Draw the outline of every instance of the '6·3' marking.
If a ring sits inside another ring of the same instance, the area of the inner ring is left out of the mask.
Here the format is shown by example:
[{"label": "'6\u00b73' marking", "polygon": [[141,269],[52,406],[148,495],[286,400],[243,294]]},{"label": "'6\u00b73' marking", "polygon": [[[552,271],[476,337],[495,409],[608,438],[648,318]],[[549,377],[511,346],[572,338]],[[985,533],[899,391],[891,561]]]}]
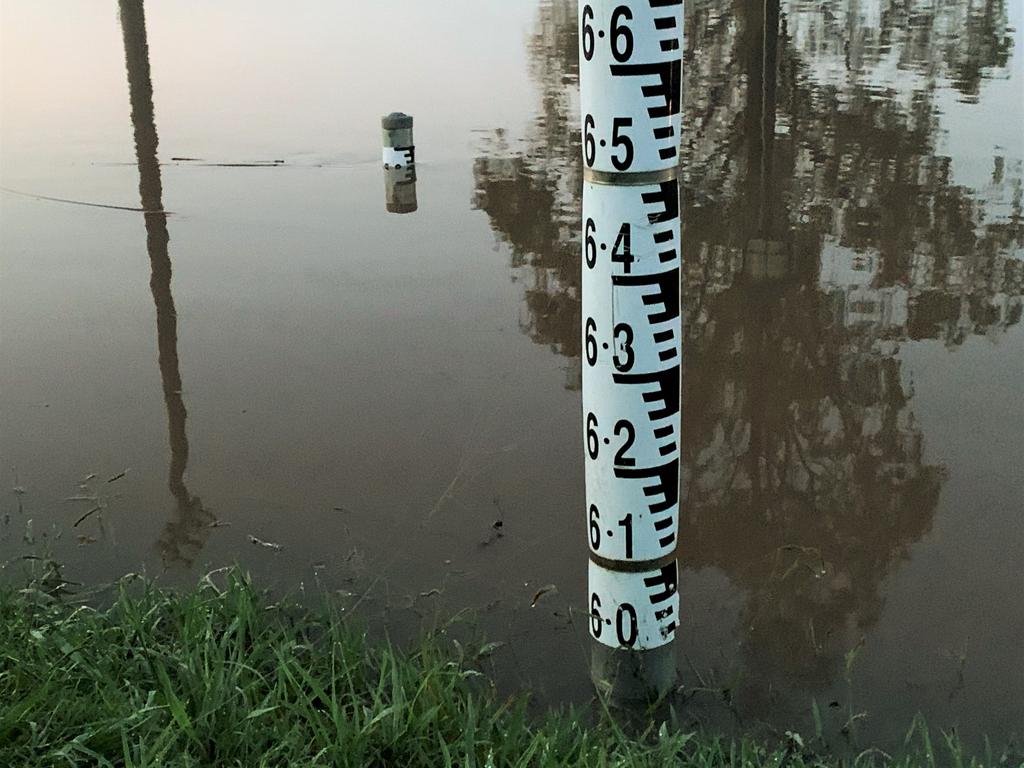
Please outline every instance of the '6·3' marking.
[{"label": "'6\u00b73' marking", "polygon": [[[619,323],[614,326],[613,330],[615,349],[613,356],[613,364],[616,370],[622,373],[630,371],[635,363],[635,352],[633,348],[634,332],[631,326],[626,323]],[[588,366],[592,367],[596,365],[598,357],[597,324],[593,317],[588,317],[585,322],[585,355]],[[608,346],[606,342],[603,346],[606,350]]]}]

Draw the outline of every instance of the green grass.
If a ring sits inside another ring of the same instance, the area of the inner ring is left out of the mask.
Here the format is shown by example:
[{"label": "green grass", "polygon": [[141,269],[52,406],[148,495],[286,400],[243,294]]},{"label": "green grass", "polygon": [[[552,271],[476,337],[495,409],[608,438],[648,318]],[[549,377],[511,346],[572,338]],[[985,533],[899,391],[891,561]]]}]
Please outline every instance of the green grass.
[{"label": "green grass", "polygon": [[525,698],[501,699],[476,665],[487,646],[471,651],[433,636],[408,653],[373,642],[327,609],[317,612],[273,602],[236,572],[228,572],[218,587],[210,577],[185,594],[163,591],[138,580],[125,580],[108,610],[69,605],[37,587],[24,590],[0,589],[0,766],[360,766],[460,766],[783,766],[984,764],[966,759],[954,740],[930,739],[922,723],[916,726],[907,754],[892,761],[876,752],[841,759],[815,755],[796,737],[776,746],[676,731],[662,722],[629,737],[606,715],[595,719],[578,712],[553,712],[541,718],[528,716]]}]

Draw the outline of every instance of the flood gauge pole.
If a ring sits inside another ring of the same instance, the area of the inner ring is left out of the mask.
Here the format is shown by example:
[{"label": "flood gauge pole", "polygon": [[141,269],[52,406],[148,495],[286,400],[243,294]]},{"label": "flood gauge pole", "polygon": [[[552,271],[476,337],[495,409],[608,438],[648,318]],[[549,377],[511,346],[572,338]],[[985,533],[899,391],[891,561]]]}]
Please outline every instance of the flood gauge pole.
[{"label": "flood gauge pole", "polygon": [[590,630],[593,640],[592,675],[597,686],[618,700],[649,699],[665,694],[675,682],[676,668],[673,642],[679,619],[676,555],[679,503],[681,361],[679,156],[683,21],[683,0],[581,0],[579,5],[580,101],[584,163],[582,271],[583,401],[587,531],[590,550],[589,577]]}]

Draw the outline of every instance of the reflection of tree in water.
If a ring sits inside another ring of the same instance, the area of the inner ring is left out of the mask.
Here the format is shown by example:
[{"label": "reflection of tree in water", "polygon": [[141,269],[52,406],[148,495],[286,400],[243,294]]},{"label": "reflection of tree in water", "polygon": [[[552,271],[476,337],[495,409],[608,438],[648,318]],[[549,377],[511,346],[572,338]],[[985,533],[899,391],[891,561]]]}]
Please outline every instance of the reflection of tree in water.
[{"label": "reflection of tree in water", "polygon": [[[929,337],[956,346],[973,334],[996,334],[1021,320],[1022,264],[1018,255],[1024,236],[1020,162],[995,157],[991,188],[974,191],[953,184],[950,159],[937,154],[936,84],[946,80],[970,99],[988,71],[1006,65],[1010,43],[1004,2],[819,3],[705,0],[688,5],[684,130],[684,246],[686,323],[683,451],[688,480],[681,520],[686,565],[719,567],[749,593],[742,626],[750,673],[819,687],[835,678],[842,656],[880,615],[882,580],[930,526],[942,480],[940,468],[923,464],[923,438],[911,408],[912,392],[901,375],[900,342]],[[579,358],[579,139],[576,101],[576,15],[573,1],[542,1],[531,51],[542,100],[541,117],[518,146],[501,133],[485,144],[475,166],[476,202],[512,253],[514,270],[530,285],[526,298],[531,336]]]},{"label": "reflection of tree in water", "polygon": [[168,484],[176,503],[176,515],[166,526],[158,544],[164,561],[190,563],[204,543],[214,516],[203,507],[199,497],[191,495],[184,480],[189,454],[186,426],[187,413],[181,394],[182,386],[177,349],[177,316],[171,289],[172,268],[168,248],[167,215],[163,208],[161,173],[157,154],[158,138],[155,123],[143,0],[120,0],[119,4],[138,168],[140,177],[139,189],[145,220],[148,252],[151,264],[151,289],[156,309],[158,345],[158,359],[167,414],[171,455]]},{"label": "reflection of tree in water", "polygon": [[830,74],[848,82],[870,80],[873,70],[892,63],[902,71],[929,78],[944,77],[967,99],[977,97],[981,83],[991,70],[1007,66],[1013,48],[1005,0],[988,0],[935,3],[931,0],[871,0],[850,2],[846,0],[818,0],[814,2],[785,2],[791,33],[803,53],[813,52],[816,66],[826,62],[838,64]]},{"label": "reflection of tree in water", "polygon": [[[542,0],[537,31],[530,40],[531,72],[539,88],[540,108],[525,141],[511,148],[504,131],[498,130],[484,142],[484,150],[474,163],[475,192],[474,206],[488,213],[494,231],[511,250],[514,276],[525,284],[524,301],[528,313],[522,328],[537,342],[549,345],[558,352],[578,362],[581,350],[578,240],[582,170],[575,87],[578,77],[578,57],[575,3]],[[568,372],[567,387],[577,390],[580,385],[579,368],[574,366]]]}]

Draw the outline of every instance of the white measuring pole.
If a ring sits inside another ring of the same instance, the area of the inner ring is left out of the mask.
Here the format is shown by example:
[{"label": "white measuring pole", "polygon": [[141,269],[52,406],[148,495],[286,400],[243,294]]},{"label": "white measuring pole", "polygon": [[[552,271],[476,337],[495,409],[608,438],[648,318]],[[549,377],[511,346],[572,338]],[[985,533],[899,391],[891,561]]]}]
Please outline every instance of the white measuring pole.
[{"label": "white measuring pole", "polygon": [[583,318],[583,405],[588,539],[590,547],[589,582],[590,631],[595,641],[591,671],[596,684],[618,699],[652,698],[664,694],[674,685],[676,670],[673,642],[679,619],[676,552],[678,527],[681,366],[680,273],[680,212],[677,174],[680,119],[683,24],[683,0],[579,0],[581,114],[584,158],[582,292]]}]

